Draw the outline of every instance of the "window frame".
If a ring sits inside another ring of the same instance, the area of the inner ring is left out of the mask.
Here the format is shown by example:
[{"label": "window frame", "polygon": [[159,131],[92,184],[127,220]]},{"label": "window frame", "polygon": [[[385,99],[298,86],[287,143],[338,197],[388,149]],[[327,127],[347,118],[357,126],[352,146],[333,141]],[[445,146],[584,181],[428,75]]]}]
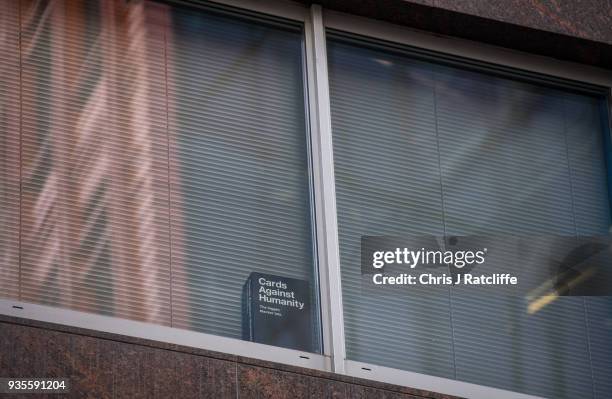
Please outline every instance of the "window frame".
[{"label": "window frame", "polygon": [[[468,40],[434,34],[375,20],[334,11],[325,10],[323,15],[326,34],[336,34],[349,36],[386,47],[396,47],[399,51],[414,52],[423,52],[423,56],[442,62],[454,63],[499,74],[517,77],[538,83],[594,93],[604,96],[605,110],[601,113],[604,124],[605,155],[608,173],[608,183],[612,182],[612,72],[597,68],[522,52]],[[349,376],[408,386],[419,389],[477,399],[485,399],[493,397],[501,399],[539,399],[537,396],[440,377],[381,366],[347,359],[345,349],[342,354],[344,359],[343,371]],[[342,308],[332,316],[343,319]],[[343,295],[340,285],[332,295]],[[609,186],[609,196],[612,209],[612,186]],[[328,202],[335,203],[335,197]],[[344,334],[344,328],[339,332]],[[327,100],[329,104],[329,92]]]},{"label": "window frame", "polygon": [[217,0],[213,2],[192,0],[161,0],[169,3],[226,10],[231,13],[252,15],[256,18],[280,18],[297,22],[303,25],[303,65],[305,90],[305,110],[310,168],[311,202],[315,271],[319,281],[320,314],[323,348],[322,354],[316,354],[192,331],[7,299],[0,299],[0,314],[153,340],[324,371],[472,398],[537,398],[532,396],[485,386],[349,360],[346,356],[335,186],[330,103],[326,45],[328,30],[357,36],[366,40],[383,41],[392,45],[426,51],[438,57],[453,57],[460,62],[477,63],[512,74],[527,74],[557,85],[569,84],[573,86],[590,85],[605,93],[605,101],[608,180],[612,188],[612,71],[512,50],[463,39],[442,36],[392,24],[324,9],[319,5],[308,6],[285,0]]},{"label": "window frame", "polygon": [[[323,350],[320,354],[285,348],[216,335],[161,325],[43,305],[12,299],[0,298],[0,314],[16,317],[116,334],[220,352],[227,354],[263,360],[324,371],[331,370],[331,356],[326,352],[328,338],[322,336]],[[291,2],[279,2],[272,0],[220,0],[213,2],[205,1],[161,0],[170,5],[182,5],[234,15],[239,18],[243,17],[272,22],[277,19],[300,24],[303,32],[307,31],[310,21],[309,10],[306,6]],[[304,75],[304,108],[307,148],[309,159],[309,184],[312,198],[314,190],[312,156],[310,146],[312,139],[310,109],[308,99],[311,95],[309,88],[307,77],[311,72],[307,64],[307,52],[304,34],[302,37],[302,67]],[[311,227],[313,234],[313,264],[315,276],[319,277],[317,236],[315,229],[318,224],[316,220]],[[316,218],[317,212],[311,200],[311,219]],[[321,310],[327,306],[319,294]],[[326,331],[326,326],[321,326],[321,331]]]}]

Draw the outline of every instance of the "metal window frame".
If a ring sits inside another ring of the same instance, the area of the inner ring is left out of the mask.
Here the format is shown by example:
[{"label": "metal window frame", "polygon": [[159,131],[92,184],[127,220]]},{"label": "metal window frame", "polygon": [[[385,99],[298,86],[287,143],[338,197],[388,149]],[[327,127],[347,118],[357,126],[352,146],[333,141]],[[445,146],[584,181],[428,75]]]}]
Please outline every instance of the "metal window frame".
[{"label": "metal window frame", "polygon": [[145,339],[208,350],[237,356],[253,358],[295,366],[321,370],[329,370],[330,366],[329,358],[321,355],[231,338],[166,326],[102,315],[8,299],[0,299],[0,314],[5,315],[80,328]]},{"label": "metal window frame", "polygon": [[323,354],[315,354],[175,328],[6,299],[0,299],[0,314],[166,342],[297,366],[343,374],[437,392],[473,398],[510,398],[533,399],[537,397],[469,383],[348,360],[346,356],[338,235],[326,42],[328,29],[395,44],[488,64],[549,77],[555,80],[595,85],[606,89],[608,100],[608,115],[612,115],[612,72],[597,68],[520,52],[462,39],[441,36],[379,21],[326,10],[319,5],[308,6],[285,0],[217,0],[213,2],[193,0],[160,0],[175,4],[211,6],[247,14],[259,14],[303,23],[304,35],[306,111],[310,144],[311,177],[316,243],[316,265],[319,282],[319,288]]},{"label": "metal window frame", "polygon": [[599,68],[510,49],[464,39],[434,34],[402,26],[329,10],[324,11],[325,28],[356,35],[366,40],[373,39],[404,47],[409,47],[437,53],[437,57],[444,58],[449,56],[461,59],[463,63],[475,62],[488,64],[501,71],[508,70],[510,74],[520,74],[524,72],[537,74],[539,78],[557,80],[560,84],[573,82],[579,84],[595,85],[608,92],[612,87],[612,71]]},{"label": "metal window frame", "polygon": [[344,374],[346,356],[341,282],[338,239],[331,123],[325,28],[323,22],[323,12],[320,5],[311,5],[310,18],[306,21],[305,32],[306,55],[307,65],[312,147],[313,151],[315,206],[317,217],[318,254],[322,321],[325,353],[331,356],[332,372]]}]

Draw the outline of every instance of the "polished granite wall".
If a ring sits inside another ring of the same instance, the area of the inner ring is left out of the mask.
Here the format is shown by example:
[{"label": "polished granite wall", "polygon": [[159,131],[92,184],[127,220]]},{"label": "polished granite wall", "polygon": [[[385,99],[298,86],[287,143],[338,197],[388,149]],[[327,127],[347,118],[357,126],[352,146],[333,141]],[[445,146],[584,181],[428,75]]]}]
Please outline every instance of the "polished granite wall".
[{"label": "polished granite wall", "polygon": [[[0,377],[71,378],[71,394],[60,397],[79,398],[132,398],[155,399],[201,398],[222,399],[227,398],[298,399],[303,398],[332,399],[454,399],[448,396],[317,371],[214,352],[105,333],[9,317],[0,315]],[[43,397],[25,393],[24,398]]]}]

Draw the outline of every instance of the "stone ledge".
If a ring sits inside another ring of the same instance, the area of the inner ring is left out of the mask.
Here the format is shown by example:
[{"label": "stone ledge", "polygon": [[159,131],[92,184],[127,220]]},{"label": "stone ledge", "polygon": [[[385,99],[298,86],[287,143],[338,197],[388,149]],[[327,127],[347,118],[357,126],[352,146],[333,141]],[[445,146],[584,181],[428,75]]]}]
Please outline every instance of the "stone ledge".
[{"label": "stone ledge", "polygon": [[242,398],[327,398],[459,399],[452,396],[326,372],[195,348],[51,323],[0,315],[0,374],[4,377],[71,377],[73,390],[69,397],[117,398],[122,397],[162,398],[172,397],[235,398],[237,394]]}]

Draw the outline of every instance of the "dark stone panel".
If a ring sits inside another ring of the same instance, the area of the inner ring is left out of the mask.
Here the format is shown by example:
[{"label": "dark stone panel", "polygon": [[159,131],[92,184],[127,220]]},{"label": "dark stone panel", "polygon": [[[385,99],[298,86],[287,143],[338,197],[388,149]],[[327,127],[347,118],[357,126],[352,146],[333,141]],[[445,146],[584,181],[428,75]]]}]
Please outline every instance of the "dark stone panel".
[{"label": "dark stone panel", "polygon": [[54,378],[60,378],[68,376],[70,371],[71,357],[71,335],[54,331],[50,331],[44,335],[44,345],[46,349],[45,368],[45,377]]},{"label": "dark stone panel", "polygon": [[353,378],[349,380],[351,381],[349,398],[357,397],[368,398],[378,395],[382,395],[383,392],[393,392],[407,395],[402,397],[411,398],[415,397],[418,398],[443,399],[462,399],[458,397],[435,392],[427,391],[405,386],[399,386],[367,379],[357,378]]},{"label": "dark stone panel", "polygon": [[429,398],[452,399],[457,399],[453,397],[440,394],[433,394],[429,392],[422,391],[422,394],[418,394],[394,391],[367,386],[359,385],[350,385],[348,388],[348,397],[352,399],[420,399]]},{"label": "dark stone panel", "polygon": [[191,398],[201,397],[201,383],[205,361],[205,359],[201,357],[188,354],[166,351],[156,350],[156,363],[165,361],[169,357],[173,357],[174,374],[176,378],[173,385],[165,383],[159,370],[156,370],[154,380],[156,385],[155,396],[161,398],[173,397],[186,399]]},{"label": "dark stone panel", "polygon": [[116,349],[116,343],[112,341],[103,340],[91,337],[76,335],[71,335],[71,349],[68,355],[70,359],[68,363],[69,368],[67,376],[71,379],[71,396],[79,398],[94,398],[109,399],[113,398],[114,353]]},{"label": "dark stone panel", "polygon": [[476,1],[434,0],[434,6],[445,9],[505,22],[516,24],[595,41],[612,44],[612,1],[607,0],[490,0],[486,2]]},{"label": "dark stone panel", "polygon": [[349,396],[353,399],[358,399],[375,398],[377,393],[379,394],[379,397],[382,397],[382,390],[377,390],[373,388],[356,385],[351,385],[349,391]]},{"label": "dark stone panel", "polygon": [[[318,377],[319,379],[330,380],[346,383],[348,385],[354,385],[374,388],[378,390],[392,391],[424,398],[439,399],[459,399],[457,397],[438,393],[421,390],[409,387],[403,387],[373,380],[358,378],[316,370],[276,363],[262,360],[243,357],[238,357],[238,362],[244,364],[260,367],[284,371],[291,373],[304,374],[313,377]],[[353,398],[350,394],[348,397]]]},{"label": "dark stone panel", "polygon": [[547,0],[543,2],[539,0],[497,0],[493,2],[470,0],[460,1],[444,0],[297,0],[306,4],[318,3],[329,9],[436,33],[514,49],[521,51],[605,68],[612,69],[612,5],[610,0],[581,0],[576,2]]},{"label": "dark stone panel", "polygon": [[238,364],[238,392],[240,398],[277,399],[302,399],[309,398],[309,378],[303,375],[271,369]]},{"label": "dark stone panel", "polygon": [[350,385],[343,382],[320,378],[310,378],[309,398],[334,399],[348,399],[353,398],[349,394]]},{"label": "dark stone panel", "polygon": [[350,397],[353,399],[413,399],[417,398],[417,397],[401,393],[383,390],[370,387],[360,386],[352,386],[350,392]]},{"label": "dark stone panel", "polygon": [[0,315],[0,323],[4,322],[18,325],[35,327],[50,331],[56,331],[103,339],[120,341],[124,343],[139,345],[145,345],[167,350],[193,354],[202,356],[233,361],[236,361],[238,357],[230,354],[168,343],[121,335],[83,328],[69,326],[10,316]]},{"label": "dark stone panel", "polygon": [[[179,363],[186,362],[185,357],[190,355],[165,350],[153,349],[149,348],[151,355],[147,364],[142,364],[141,368],[149,368],[150,384],[149,397],[157,399],[171,397],[183,398],[182,393],[191,391],[193,397],[199,396],[199,387],[195,381],[187,381],[187,378],[193,376],[187,373],[182,381],[180,373],[186,371],[179,368]],[[182,384],[186,385],[183,388],[178,386]],[[124,392],[119,390],[116,392]]]},{"label": "dark stone panel", "polygon": [[16,326],[12,324],[4,323],[0,323],[0,370],[2,370],[2,374],[7,377],[11,376],[12,372],[11,371],[13,363],[12,356],[12,349],[14,346],[13,330]]},{"label": "dark stone panel", "polygon": [[[109,342],[110,352],[114,358],[113,365],[113,397],[127,397],[137,399],[146,399],[156,397],[156,384],[167,382],[170,386],[175,387],[176,381],[176,376],[174,373],[174,357],[168,357],[165,362],[158,360],[157,351],[151,348],[125,344],[116,342]],[[159,381],[155,379],[161,377],[166,377]]]},{"label": "dark stone panel", "polygon": [[237,363],[221,360],[208,358],[203,360],[204,364],[201,382],[201,387],[202,397],[208,399],[228,399],[236,397],[237,385]]},{"label": "dark stone panel", "polygon": [[9,374],[13,377],[36,377],[45,375],[45,357],[46,349],[44,345],[45,339],[45,334],[40,334],[35,329],[29,328],[15,328],[12,337],[14,339],[12,351],[12,373]]}]

